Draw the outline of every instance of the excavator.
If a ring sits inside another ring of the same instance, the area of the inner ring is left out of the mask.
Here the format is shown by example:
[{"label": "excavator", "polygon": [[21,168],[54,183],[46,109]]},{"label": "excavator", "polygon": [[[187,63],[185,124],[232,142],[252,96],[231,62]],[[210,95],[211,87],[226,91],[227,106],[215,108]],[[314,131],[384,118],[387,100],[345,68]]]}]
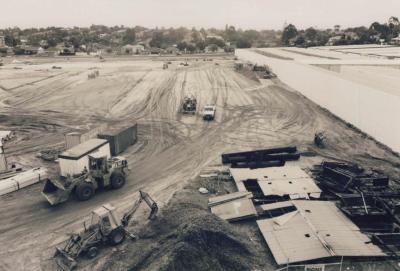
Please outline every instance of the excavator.
[{"label": "excavator", "polygon": [[135,202],[131,209],[124,214],[121,220],[118,220],[116,214],[115,207],[110,204],[106,204],[92,211],[90,223],[89,225],[84,224],[84,230],[81,232],[76,234],[72,234],[63,248],[56,247],[55,260],[58,266],[65,271],[70,271],[77,268],[77,258],[81,256],[85,256],[90,259],[94,258],[98,255],[100,247],[106,245],[116,246],[124,242],[127,236],[133,240],[134,240],[138,237],[127,231],[126,227],[128,226],[131,219],[140,206],[143,201],[151,209],[148,219],[152,220],[156,217],[158,210],[158,204],[151,198],[149,194],[143,191],[139,191],[139,197]]}]

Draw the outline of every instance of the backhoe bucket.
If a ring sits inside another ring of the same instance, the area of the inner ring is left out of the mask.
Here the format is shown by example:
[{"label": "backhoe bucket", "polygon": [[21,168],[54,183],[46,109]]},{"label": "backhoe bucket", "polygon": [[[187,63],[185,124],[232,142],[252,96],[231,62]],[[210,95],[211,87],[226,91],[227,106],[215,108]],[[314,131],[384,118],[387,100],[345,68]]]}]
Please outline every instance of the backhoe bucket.
[{"label": "backhoe bucket", "polygon": [[64,202],[68,200],[71,191],[70,189],[66,189],[58,180],[53,180],[47,179],[46,182],[42,192],[42,194],[47,200],[51,205],[55,205]]},{"label": "backhoe bucket", "polygon": [[63,249],[56,247],[56,252],[54,256],[57,264],[62,270],[66,271],[70,271],[74,270],[77,266],[77,262],[70,256]]}]

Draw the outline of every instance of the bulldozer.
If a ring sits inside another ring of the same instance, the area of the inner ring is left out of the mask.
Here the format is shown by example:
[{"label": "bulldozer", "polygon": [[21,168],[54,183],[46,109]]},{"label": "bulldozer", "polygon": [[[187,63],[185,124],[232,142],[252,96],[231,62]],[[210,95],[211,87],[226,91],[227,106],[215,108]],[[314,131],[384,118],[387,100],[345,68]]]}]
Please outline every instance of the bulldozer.
[{"label": "bulldozer", "polygon": [[106,204],[101,207],[94,210],[91,214],[91,219],[89,225],[84,224],[84,229],[81,233],[73,234],[70,237],[63,248],[57,247],[54,257],[57,264],[62,270],[67,271],[73,270],[78,266],[77,259],[82,256],[85,256],[90,259],[94,258],[98,255],[100,247],[108,245],[115,246],[123,243],[127,236],[133,240],[137,239],[137,236],[127,231],[126,228],[129,224],[129,222],[142,203],[145,202],[151,210],[148,219],[153,219],[156,217],[158,210],[158,204],[151,198],[149,194],[143,191],[139,191],[139,199],[137,199],[131,209],[123,215],[123,217],[118,221],[115,207],[110,204]]},{"label": "bulldozer", "polygon": [[195,114],[196,112],[197,105],[197,101],[195,97],[191,96],[185,96],[182,103],[181,108],[181,112],[184,114]]},{"label": "bulldozer", "polygon": [[126,177],[125,169],[127,168],[127,160],[122,157],[113,157],[109,159],[105,156],[101,156],[97,157],[93,154],[88,156],[89,164],[89,170],[85,167],[81,174],[72,176],[62,177],[52,180],[48,179],[45,184],[43,189],[42,194],[51,205],[56,205],[68,200],[71,194],[75,194],[78,200],[82,201],[89,200],[99,188],[108,188],[117,189],[124,186]]}]

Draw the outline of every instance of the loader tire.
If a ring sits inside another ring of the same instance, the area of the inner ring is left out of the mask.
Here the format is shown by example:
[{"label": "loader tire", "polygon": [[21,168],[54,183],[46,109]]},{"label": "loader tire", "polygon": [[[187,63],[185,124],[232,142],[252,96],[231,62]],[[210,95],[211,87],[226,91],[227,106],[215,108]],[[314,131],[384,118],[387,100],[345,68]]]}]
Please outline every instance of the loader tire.
[{"label": "loader tire", "polygon": [[115,172],[111,175],[110,180],[111,178],[110,183],[112,189],[118,189],[125,185],[125,176],[121,173],[119,172]]},{"label": "loader tire", "polygon": [[93,185],[89,183],[83,182],[79,184],[78,185],[76,188],[76,195],[78,199],[78,200],[83,201],[89,200],[94,194],[95,193]]},{"label": "loader tire", "polygon": [[110,233],[109,238],[109,243],[114,246],[115,245],[121,244],[125,239],[126,236],[125,231],[121,228],[116,228]]},{"label": "loader tire", "polygon": [[87,250],[86,255],[89,259],[93,259],[94,258],[98,255],[99,251],[98,247],[94,246],[91,247]]}]

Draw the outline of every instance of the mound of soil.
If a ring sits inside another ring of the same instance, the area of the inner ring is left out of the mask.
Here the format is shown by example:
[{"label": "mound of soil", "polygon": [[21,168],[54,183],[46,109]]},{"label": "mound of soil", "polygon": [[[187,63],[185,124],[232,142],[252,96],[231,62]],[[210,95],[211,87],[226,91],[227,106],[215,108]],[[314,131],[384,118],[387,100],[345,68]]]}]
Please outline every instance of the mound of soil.
[{"label": "mound of soil", "polygon": [[201,195],[196,191],[185,189],[175,195],[168,205],[164,208],[156,220],[149,223],[149,227],[140,234],[140,239],[127,245],[123,251],[113,252],[101,269],[106,270],[159,270],[168,271],[201,270],[254,270],[260,265],[257,261],[256,253],[247,239],[241,234],[235,231],[232,225],[211,214],[206,208],[206,197]]}]

